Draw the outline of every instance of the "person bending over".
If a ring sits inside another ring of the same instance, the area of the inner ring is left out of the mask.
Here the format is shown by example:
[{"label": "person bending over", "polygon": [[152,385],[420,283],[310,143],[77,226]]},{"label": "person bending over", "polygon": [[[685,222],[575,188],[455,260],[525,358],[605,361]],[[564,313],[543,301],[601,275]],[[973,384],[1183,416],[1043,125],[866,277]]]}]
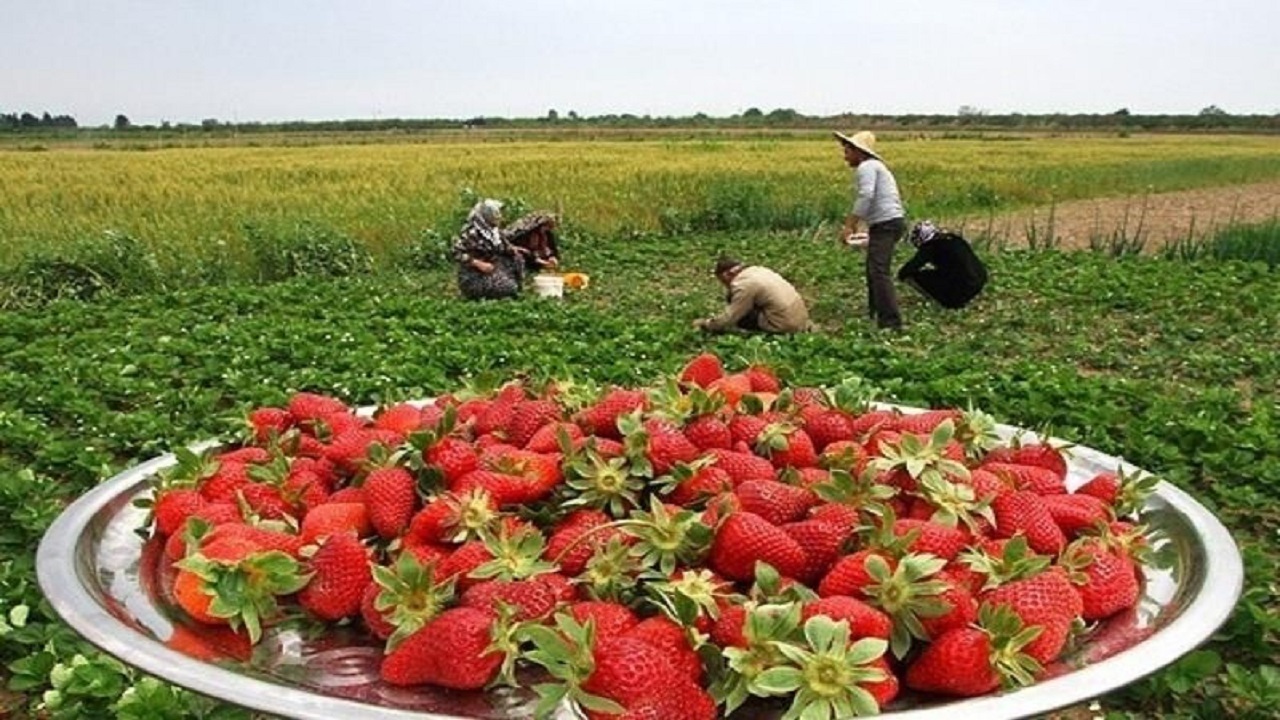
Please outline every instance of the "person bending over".
[{"label": "person bending over", "polygon": [[712,333],[761,331],[772,333],[793,333],[807,331],[810,327],[808,311],[804,301],[791,283],[771,269],[761,266],[749,266],[733,258],[721,257],[714,266],[714,275],[727,288],[727,304],[722,312],[711,318],[694,320],[693,327]]},{"label": "person bending over", "polygon": [[513,297],[519,294],[524,275],[523,252],[508,242],[500,229],[503,204],[498,200],[484,199],[474,205],[452,246],[452,255],[458,266],[458,288],[463,297],[469,299],[493,299]]},{"label": "person bending over", "polygon": [[986,268],[965,238],[958,234],[940,229],[929,220],[914,225],[908,240],[917,248],[915,254],[898,272],[898,280],[907,283],[944,307],[954,309],[962,308],[981,292],[987,281],[988,275]]},{"label": "person bending over", "polygon": [[518,219],[503,230],[504,237],[514,246],[523,250],[523,255],[526,271],[531,272],[557,269],[560,263],[556,234],[558,220],[555,215],[544,212],[532,212]]}]

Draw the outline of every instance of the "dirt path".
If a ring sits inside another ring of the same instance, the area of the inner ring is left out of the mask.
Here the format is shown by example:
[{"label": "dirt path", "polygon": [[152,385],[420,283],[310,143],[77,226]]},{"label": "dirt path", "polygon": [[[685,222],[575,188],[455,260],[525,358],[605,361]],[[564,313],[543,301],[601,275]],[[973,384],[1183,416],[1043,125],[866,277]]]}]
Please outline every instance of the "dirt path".
[{"label": "dirt path", "polygon": [[1192,237],[1202,238],[1217,229],[1235,223],[1260,223],[1280,217],[1280,182],[1263,183],[1134,196],[1071,201],[1052,206],[986,216],[972,216],[943,223],[964,229],[965,234],[973,238],[985,236],[1014,246],[1043,245],[1053,238],[1057,247],[1065,249],[1088,249],[1093,242],[1107,245],[1118,240],[1143,240],[1147,249],[1161,248],[1168,242]]}]

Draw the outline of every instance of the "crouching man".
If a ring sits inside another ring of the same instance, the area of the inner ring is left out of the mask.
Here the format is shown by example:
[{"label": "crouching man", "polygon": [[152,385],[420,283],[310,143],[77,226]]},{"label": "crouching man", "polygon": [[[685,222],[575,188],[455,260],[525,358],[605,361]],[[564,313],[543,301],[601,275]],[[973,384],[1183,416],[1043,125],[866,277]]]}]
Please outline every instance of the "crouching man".
[{"label": "crouching man", "polygon": [[693,324],[695,328],[714,333],[729,332],[746,332],[793,333],[808,331],[811,327],[807,308],[803,299],[791,283],[771,269],[761,266],[749,266],[733,258],[721,257],[715,264],[714,275],[727,289],[727,304],[724,310],[712,318],[695,320]]},{"label": "crouching man", "polygon": [[955,309],[962,308],[981,292],[987,281],[987,269],[962,235],[938,229],[930,220],[915,224],[909,235],[909,240],[917,249],[915,254],[899,271],[897,280],[907,283],[945,308]]}]

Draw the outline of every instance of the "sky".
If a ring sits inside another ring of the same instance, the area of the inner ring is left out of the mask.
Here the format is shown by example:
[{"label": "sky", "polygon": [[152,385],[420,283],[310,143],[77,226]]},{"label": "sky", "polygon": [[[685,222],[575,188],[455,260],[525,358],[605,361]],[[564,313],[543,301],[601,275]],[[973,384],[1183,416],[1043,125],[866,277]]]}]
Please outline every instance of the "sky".
[{"label": "sky", "polygon": [[513,117],[610,114],[727,116],[746,110],[788,108],[809,115],[954,113],[963,105],[993,113],[1188,113],[1213,105],[1232,113],[1280,113],[1280,53],[1275,46],[1280,10],[1277,0],[837,0],[452,0],[109,0],[0,0],[0,112],[70,114],[83,126],[109,124],[121,113],[137,124],[347,119]]}]

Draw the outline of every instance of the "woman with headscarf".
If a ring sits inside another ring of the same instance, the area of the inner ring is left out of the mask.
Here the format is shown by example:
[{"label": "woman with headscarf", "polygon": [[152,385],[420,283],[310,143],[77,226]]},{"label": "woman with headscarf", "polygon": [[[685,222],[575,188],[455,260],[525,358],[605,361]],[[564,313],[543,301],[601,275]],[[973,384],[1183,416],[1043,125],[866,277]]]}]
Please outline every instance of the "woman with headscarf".
[{"label": "woman with headscarf", "polygon": [[556,235],[558,220],[555,215],[545,212],[532,212],[518,219],[502,231],[511,244],[523,250],[526,272],[537,272],[556,269],[559,265],[559,253]]},{"label": "woman with headscarf", "polygon": [[458,284],[461,295],[468,299],[492,299],[513,297],[519,294],[524,274],[524,264],[518,249],[507,241],[500,228],[503,204],[498,200],[486,199],[477,203],[470,212],[464,225],[452,246],[452,256],[458,264]]},{"label": "woman with headscarf", "polygon": [[940,229],[931,221],[926,220],[915,225],[909,235],[909,240],[917,249],[915,255],[899,270],[898,280],[909,284],[944,307],[954,309],[962,308],[981,292],[987,281],[987,269],[974,252],[965,238],[958,234]]}]

